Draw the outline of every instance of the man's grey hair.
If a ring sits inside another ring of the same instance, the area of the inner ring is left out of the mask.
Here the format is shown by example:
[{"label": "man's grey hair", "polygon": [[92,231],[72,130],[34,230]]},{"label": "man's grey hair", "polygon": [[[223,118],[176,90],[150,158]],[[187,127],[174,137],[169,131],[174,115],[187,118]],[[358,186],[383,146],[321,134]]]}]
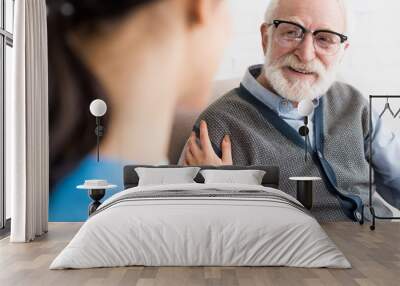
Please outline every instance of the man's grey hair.
[{"label": "man's grey hair", "polygon": [[[347,35],[351,34],[351,33],[353,29],[352,21],[352,17],[348,2],[348,0],[336,0],[341,7],[343,11],[343,14],[345,18],[345,29],[344,33]],[[275,14],[276,11],[281,1],[282,0],[271,0],[265,14],[265,22],[270,24],[274,20]]]}]

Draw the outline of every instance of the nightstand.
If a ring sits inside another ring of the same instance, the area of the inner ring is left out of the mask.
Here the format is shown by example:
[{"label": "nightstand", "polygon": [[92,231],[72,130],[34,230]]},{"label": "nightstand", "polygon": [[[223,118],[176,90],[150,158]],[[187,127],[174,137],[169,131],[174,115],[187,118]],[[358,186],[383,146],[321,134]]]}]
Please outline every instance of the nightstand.
[{"label": "nightstand", "polygon": [[312,208],[313,204],[313,182],[317,181],[321,181],[322,179],[318,177],[290,177],[289,179],[297,182],[297,200],[303,204],[305,208],[309,210]]},{"label": "nightstand", "polygon": [[105,194],[106,190],[115,188],[118,186],[110,184],[105,180],[85,180],[85,184],[77,186],[77,189],[87,190],[89,195],[89,197],[94,201],[89,205],[88,210],[88,212],[89,216],[97,210],[97,209],[101,204],[100,200],[105,196]]}]

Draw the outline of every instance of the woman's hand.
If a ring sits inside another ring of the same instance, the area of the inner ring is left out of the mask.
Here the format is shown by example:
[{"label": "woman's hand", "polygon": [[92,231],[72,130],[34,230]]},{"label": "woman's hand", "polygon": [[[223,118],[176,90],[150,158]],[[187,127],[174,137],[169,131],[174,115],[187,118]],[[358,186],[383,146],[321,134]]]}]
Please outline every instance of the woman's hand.
[{"label": "woman's hand", "polygon": [[184,165],[188,166],[188,165],[192,166],[195,165],[199,166],[210,165],[214,166],[229,165],[233,164],[231,149],[231,141],[228,135],[225,136],[221,143],[222,159],[215,153],[213,148],[209,137],[207,125],[205,121],[201,121],[200,126],[200,147],[196,141],[196,135],[193,131],[186,145],[185,150]]}]

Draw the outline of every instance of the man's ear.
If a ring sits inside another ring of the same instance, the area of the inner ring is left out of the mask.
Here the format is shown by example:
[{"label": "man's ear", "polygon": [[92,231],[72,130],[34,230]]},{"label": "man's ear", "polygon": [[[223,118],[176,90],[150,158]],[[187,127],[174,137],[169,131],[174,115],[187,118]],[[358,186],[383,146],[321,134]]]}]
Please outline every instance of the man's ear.
[{"label": "man's ear", "polygon": [[345,56],[347,48],[348,49],[350,45],[349,41],[348,43],[347,41],[344,45],[344,48],[340,56],[339,57],[339,62],[342,62]]},{"label": "man's ear", "polygon": [[262,39],[262,48],[263,46],[264,55],[266,54],[268,45],[269,38],[268,33],[268,24],[264,23],[263,23],[260,28],[261,35]]}]

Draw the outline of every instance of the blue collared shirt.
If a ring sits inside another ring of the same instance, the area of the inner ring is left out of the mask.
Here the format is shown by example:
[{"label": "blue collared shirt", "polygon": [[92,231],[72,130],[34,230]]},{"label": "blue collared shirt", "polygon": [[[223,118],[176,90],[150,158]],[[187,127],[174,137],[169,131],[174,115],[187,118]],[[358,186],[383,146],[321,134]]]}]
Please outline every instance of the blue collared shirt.
[{"label": "blue collared shirt", "polygon": [[[373,167],[376,174],[376,183],[380,191],[387,200],[398,207],[400,204],[400,142],[394,133],[384,128],[378,114],[373,111],[372,118],[372,137],[374,144],[372,144],[373,159]],[[242,85],[256,98],[278,114],[283,120],[296,130],[304,125],[303,118],[298,112],[291,102],[284,98],[270,91],[261,85],[256,79],[256,75],[260,74],[261,65],[256,65],[250,67],[247,71],[242,81]],[[309,137],[311,146],[314,146],[313,126],[314,124],[313,114],[311,114],[309,123],[310,135]],[[365,151],[367,161],[369,155],[368,140],[365,143]],[[315,108],[320,103],[317,98],[314,102]]]}]

